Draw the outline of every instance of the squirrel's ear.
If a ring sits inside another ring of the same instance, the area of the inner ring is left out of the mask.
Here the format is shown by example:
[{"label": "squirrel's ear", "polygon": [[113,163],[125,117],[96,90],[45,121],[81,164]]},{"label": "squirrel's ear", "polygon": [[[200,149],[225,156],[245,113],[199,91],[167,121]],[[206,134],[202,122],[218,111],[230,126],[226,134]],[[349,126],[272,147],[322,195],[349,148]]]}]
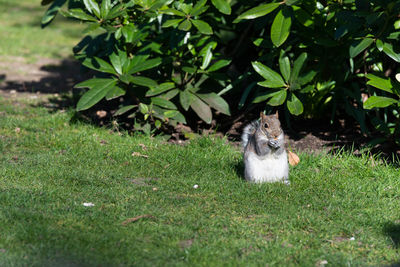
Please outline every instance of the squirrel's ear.
[{"label": "squirrel's ear", "polygon": [[279,115],[278,110],[277,110],[274,115],[277,119],[279,119]]},{"label": "squirrel's ear", "polygon": [[260,119],[263,120],[264,116],[264,114],[261,110],[260,115]]}]

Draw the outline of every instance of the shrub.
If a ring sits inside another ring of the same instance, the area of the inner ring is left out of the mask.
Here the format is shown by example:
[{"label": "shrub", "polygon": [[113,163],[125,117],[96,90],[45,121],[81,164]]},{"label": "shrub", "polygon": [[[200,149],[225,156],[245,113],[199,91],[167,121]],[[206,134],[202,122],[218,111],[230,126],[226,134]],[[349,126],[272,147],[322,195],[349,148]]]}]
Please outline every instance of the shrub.
[{"label": "shrub", "polygon": [[[130,102],[120,108],[115,115],[130,112],[132,117],[141,116],[158,127],[165,123],[174,124],[178,122],[186,123],[192,110],[206,123],[212,123],[212,110],[227,115],[253,103],[265,103],[270,107],[280,107],[288,114],[307,117],[330,116],[333,122],[338,111],[344,110],[358,121],[362,130],[366,133],[369,120],[380,130],[384,129],[382,123],[390,129],[388,134],[399,133],[399,96],[394,78],[400,58],[398,51],[400,21],[398,15],[400,5],[399,1],[370,1],[356,0],[334,1],[292,0],[279,1],[203,0],[199,1],[169,0],[128,1],[94,0],[43,0],[42,4],[51,4],[42,21],[45,27],[60,10],[63,15],[85,22],[88,26],[83,39],[74,49],[74,53],[83,65],[99,72],[97,76],[76,86],[90,88],[78,101],[77,110],[88,109],[104,98],[112,99],[126,94]],[[382,77],[390,86],[379,84],[376,72],[380,72]],[[379,112],[368,112],[369,108],[379,108]]]}]

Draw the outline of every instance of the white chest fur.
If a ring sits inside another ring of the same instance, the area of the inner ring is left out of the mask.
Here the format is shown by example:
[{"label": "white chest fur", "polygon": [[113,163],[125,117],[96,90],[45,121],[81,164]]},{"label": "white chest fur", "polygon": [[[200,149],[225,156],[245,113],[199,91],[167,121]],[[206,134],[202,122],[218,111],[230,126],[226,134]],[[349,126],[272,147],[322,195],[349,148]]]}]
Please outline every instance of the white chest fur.
[{"label": "white chest fur", "polygon": [[259,183],[264,182],[274,182],[283,181],[288,178],[289,169],[287,155],[286,150],[282,154],[278,155],[273,154],[269,154],[263,157],[259,156],[253,152],[249,152],[244,162],[245,166],[245,176],[246,180],[253,182]]}]

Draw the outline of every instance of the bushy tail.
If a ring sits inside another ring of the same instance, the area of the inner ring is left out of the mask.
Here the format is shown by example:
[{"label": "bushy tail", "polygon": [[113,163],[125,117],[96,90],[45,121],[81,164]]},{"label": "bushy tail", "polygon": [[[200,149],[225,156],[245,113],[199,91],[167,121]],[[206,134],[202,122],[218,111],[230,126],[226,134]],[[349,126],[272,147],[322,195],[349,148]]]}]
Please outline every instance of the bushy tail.
[{"label": "bushy tail", "polygon": [[242,144],[243,147],[246,147],[249,141],[249,140],[259,126],[259,121],[254,121],[250,123],[243,129],[243,132],[241,136]]}]

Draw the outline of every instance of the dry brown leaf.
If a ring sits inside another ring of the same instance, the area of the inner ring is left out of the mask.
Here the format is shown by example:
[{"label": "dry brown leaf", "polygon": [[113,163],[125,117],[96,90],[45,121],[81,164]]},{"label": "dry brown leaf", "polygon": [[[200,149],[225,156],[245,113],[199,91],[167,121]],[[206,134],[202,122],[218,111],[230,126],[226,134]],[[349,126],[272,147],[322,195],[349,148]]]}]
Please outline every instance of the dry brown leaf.
[{"label": "dry brown leaf", "polygon": [[146,145],[142,144],[139,144],[139,145],[142,149],[142,150],[146,151],[144,150],[148,150],[147,149]]},{"label": "dry brown leaf", "polygon": [[148,158],[148,156],[140,153],[138,152],[133,152],[132,155],[133,156],[141,157]]},{"label": "dry brown leaf", "polygon": [[142,215],[131,218],[126,219],[126,220],[121,223],[122,225],[126,225],[130,223],[133,223],[141,219],[146,218],[150,218],[155,219],[155,217],[149,214],[144,214],[146,215]]},{"label": "dry brown leaf", "polygon": [[294,166],[298,165],[298,164],[300,161],[299,157],[294,152],[290,151],[288,151],[289,164],[292,166]]},{"label": "dry brown leaf", "polygon": [[103,118],[107,116],[107,111],[102,110],[98,110],[96,113],[96,114],[100,119]]}]

